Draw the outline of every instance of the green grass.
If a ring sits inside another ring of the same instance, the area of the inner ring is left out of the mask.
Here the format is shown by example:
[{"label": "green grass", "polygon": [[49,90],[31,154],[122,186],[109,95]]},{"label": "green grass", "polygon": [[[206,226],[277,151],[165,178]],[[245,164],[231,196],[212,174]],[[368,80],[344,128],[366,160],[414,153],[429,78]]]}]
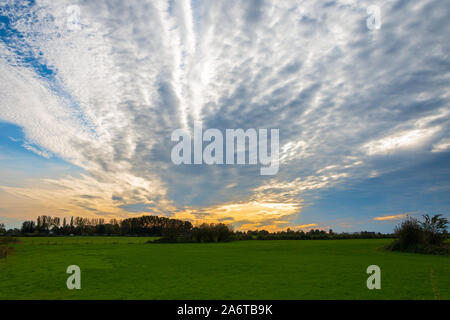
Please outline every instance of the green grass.
[{"label": "green grass", "polygon": [[[0,260],[0,299],[436,299],[450,299],[450,257],[391,252],[382,249],[390,240],[260,241],[245,241],[226,243],[200,244],[145,244],[149,238],[133,237],[66,237],[62,238],[21,238],[21,243],[12,245],[15,249],[12,255]],[[381,290],[368,290],[366,286],[366,268],[373,263],[381,268]],[[81,290],[68,290],[66,286],[66,267],[73,264],[81,268]]]}]

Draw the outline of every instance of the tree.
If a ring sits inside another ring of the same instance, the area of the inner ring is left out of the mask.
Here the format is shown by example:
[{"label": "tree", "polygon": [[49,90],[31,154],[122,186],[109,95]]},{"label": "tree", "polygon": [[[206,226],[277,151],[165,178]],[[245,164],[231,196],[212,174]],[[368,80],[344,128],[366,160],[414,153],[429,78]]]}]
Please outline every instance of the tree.
[{"label": "tree", "polygon": [[26,233],[33,233],[35,229],[35,225],[34,221],[24,221],[22,225],[21,232],[21,233],[25,234]]},{"label": "tree", "polygon": [[52,225],[53,224],[52,217],[44,215],[37,217],[37,222],[36,227],[38,231],[44,233],[48,233],[50,228]]},{"label": "tree", "polygon": [[6,228],[4,224],[2,223],[0,223],[0,234],[2,234],[6,233]]},{"label": "tree", "polygon": [[230,241],[233,234],[233,230],[229,226],[222,223],[214,224],[210,224],[204,223],[197,227],[192,229],[192,240],[196,242],[217,242]]},{"label": "tree", "polygon": [[419,223],[421,226],[424,233],[424,239],[427,244],[432,245],[442,245],[446,238],[447,234],[447,226],[449,222],[446,218],[442,217],[442,214],[437,214],[432,217],[428,214],[423,215],[424,221]]}]

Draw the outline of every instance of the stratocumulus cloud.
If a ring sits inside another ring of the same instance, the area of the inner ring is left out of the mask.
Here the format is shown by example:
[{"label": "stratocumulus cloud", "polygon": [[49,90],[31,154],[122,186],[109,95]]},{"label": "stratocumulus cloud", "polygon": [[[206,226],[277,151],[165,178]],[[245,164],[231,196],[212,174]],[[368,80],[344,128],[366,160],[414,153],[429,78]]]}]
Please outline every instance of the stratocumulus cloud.
[{"label": "stratocumulus cloud", "polygon": [[[0,51],[0,120],[20,126],[25,134],[24,147],[46,158],[56,157],[79,168],[82,173],[30,179],[20,185],[2,185],[1,201],[11,209],[19,197],[54,214],[81,212],[109,217],[123,217],[149,212],[180,217],[196,221],[227,221],[241,228],[284,227],[289,225],[312,226],[317,224],[289,222],[299,216],[311,192],[395,171],[398,164],[387,160],[415,153],[415,157],[404,164],[412,166],[424,157],[448,151],[450,45],[448,41],[450,7],[443,2],[430,0],[412,1],[395,0],[377,1],[338,0],[334,1],[168,1],[61,1],[39,0],[27,2],[2,0]],[[257,166],[176,166],[170,161],[171,134],[177,127],[192,131],[194,121],[202,121],[204,128],[280,128],[280,161],[278,175],[259,177]],[[374,31],[367,28],[367,7],[378,5],[382,13],[382,26]],[[139,212],[125,210],[129,204],[147,209]],[[22,215],[34,214],[31,209]]]}]

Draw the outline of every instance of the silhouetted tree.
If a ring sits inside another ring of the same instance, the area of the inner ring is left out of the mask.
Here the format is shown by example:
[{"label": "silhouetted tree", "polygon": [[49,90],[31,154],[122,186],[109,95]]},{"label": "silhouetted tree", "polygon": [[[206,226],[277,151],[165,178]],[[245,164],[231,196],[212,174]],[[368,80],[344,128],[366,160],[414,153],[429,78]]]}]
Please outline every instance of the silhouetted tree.
[{"label": "silhouetted tree", "polygon": [[22,224],[21,232],[25,234],[28,233],[33,233],[35,230],[35,225],[34,221],[24,221]]},{"label": "silhouetted tree", "polygon": [[446,218],[442,217],[442,214],[437,214],[432,217],[427,214],[423,215],[424,221],[420,222],[420,224],[424,233],[424,240],[427,244],[432,245],[442,245],[446,238],[447,234],[447,226],[449,222]]}]

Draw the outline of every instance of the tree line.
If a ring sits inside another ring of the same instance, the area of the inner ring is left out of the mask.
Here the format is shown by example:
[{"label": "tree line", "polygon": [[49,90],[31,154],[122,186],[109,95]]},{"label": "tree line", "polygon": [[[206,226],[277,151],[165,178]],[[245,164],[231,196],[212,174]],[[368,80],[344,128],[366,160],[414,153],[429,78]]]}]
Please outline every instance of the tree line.
[{"label": "tree line", "polygon": [[218,242],[234,240],[312,240],[345,239],[392,238],[394,234],[385,234],[365,231],[354,233],[335,233],[331,229],[327,231],[315,229],[307,231],[300,230],[296,231],[289,229],[283,231],[271,232],[264,230],[234,231],[230,226],[221,223],[215,224],[204,224],[194,227],[191,222],[171,218],[155,216],[142,216],[120,220],[114,219],[107,221],[102,218],[71,217],[70,219],[41,215],[35,221],[29,220],[23,222],[21,229],[6,230],[2,232],[10,235],[39,236],[55,235],[56,236],[81,235],[142,236],[149,236],[160,237],[159,242]]},{"label": "tree line", "polygon": [[143,216],[124,219],[122,220],[112,219],[108,221],[102,218],[71,217],[70,219],[42,215],[33,220],[28,220],[23,222],[20,229],[11,229],[7,230],[2,223],[0,226],[0,235],[13,236],[108,236],[141,236],[160,237],[156,242],[220,242],[232,240],[234,233],[231,227],[222,223],[210,224],[205,223],[194,227],[191,222],[171,218],[155,216]]},{"label": "tree line", "polygon": [[25,235],[132,235],[155,236],[163,236],[164,233],[169,232],[182,233],[193,228],[190,222],[165,217],[151,216],[145,216],[123,219],[124,220],[111,219],[107,222],[102,218],[71,217],[70,219],[48,216],[43,215],[37,217],[36,221],[24,221],[20,230],[20,234]]},{"label": "tree line", "polygon": [[260,230],[241,232],[240,231],[236,232],[236,237],[240,240],[323,240],[356,239],[369,239],[394,238],[394,234],[387,234],[364,231],[352,233],[335,233],[331,228],[328,231],[316,229],[311,229],[306,231],[300,230],[294,231],[289,228],[285,231],[269,232],[265,230]]}]

